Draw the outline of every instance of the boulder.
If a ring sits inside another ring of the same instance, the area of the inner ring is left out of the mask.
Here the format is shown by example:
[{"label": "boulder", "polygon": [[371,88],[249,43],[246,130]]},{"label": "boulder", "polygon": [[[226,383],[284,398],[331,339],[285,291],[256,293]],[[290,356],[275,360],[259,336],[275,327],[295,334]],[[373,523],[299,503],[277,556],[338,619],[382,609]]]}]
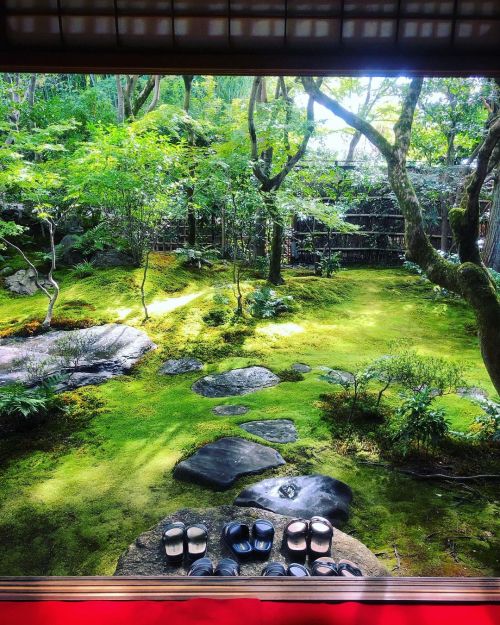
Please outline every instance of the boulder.
[{"label": "boulder", "polygon": [[303,363],[294,363],[291,368],[295,371],[299,372],[300,373],[307,373],[311,372],[311,368],[310,366]]},{"label": "boulder", "polygon": [[[39,290],[36,284],[36,276],[35,272],[31,267],[26,270],[19,270],[12,275],[5,278],[5,285],[10,291],[20,295],[33,295]],[[46,288],[51,288],[51,284],[44,277],[39,274],[39,283]]]},{"label": "boulder", "polygon": [[331,369],[326,367],[322,369],[325,370],[327,376],[331,378],[332,383],[345,384],[354,384],[354,378],[353,374],[347,371]]},{"label": "boulder", "polygon": [[173,474],[174,478],[210,487],[216,490],[227,490],[242,476],[261,473],[268,469],[284,465],[285,461],[277,451],[269,447],[237,437],[227,437],[205,445],[188,458],[176,465]]},{"label": "boulder", "polygon": [[130,266],[134,264],[132,257],[124,252],[117,250],[106,250],[97,252],[92,258],[91,261],[94,266],[98,268],[106,268],[122,266]]},{"label": "boulder", "polygon": [[[271,521],[275,528],[275,538],[269,560],[288,564],[291,560],[283,548],[282,539],[284,527],[292,518],[253,508],[242,508],[231,506],[222,506],[204,509],[180,509],[138,537],[119,558],[114,576],[170,576],[187,574],[188,564],[175,567],[167,564],[161,540],[162,533],[167,524],[173,521],[181,521],[188,525],[203,523],[208,529],[209,535],[207,555],[215,564],[224,557],[234,557],[220,540],[222,528],[228,522],[236,520],[252,525],[256,519],[261,518]],[[332,544],[332,556],[335,560],[348,559],[356,563],[361,569],[365,576],[388,576],[389,573],[372,552],[362,543],[351,536],[335,529]],[[254,558],[240,564],[242,576],[260,576],[265,563]],[[315,579],[304,579],[304,583],[315,583]]]},{"label": "boulder", "polygon": [[260,508],[281,514],[305,518],[310,518],[316,515],[326,517],[335,525],[341,524],[348,520],[349,512],[349,506],[352,500],[352,491],[346,484],[328,476],[316,474],[304,476],[266,479],[245,488],[236,498],[234,504],[238,506]]},{"label": "boulder", "polygon": [[479,387],[475,387],[462,387],[457,390],[457,394],[462,397],[478,402],[484,401],[488,399],[488,393],[483,389]]},{"label": "boulder", "polygon": [[61,250],[61,259],[63,264],[68,265],[74,265],[83,261],[84,257],[82,253],[78,250],[73,249],[76,243],[77,243],[80,237],[75,234],[66,234],[61,240],[58,245],[59,250]]},{"label": "boulder", "polygon": [[279,377],[274,374],[265,367],[257,366],[249,367],[231,370],[221,374],[205,376],[194,383],[192,389],[199,394],[208,397],[223,397],[237,395],[244,395],[265,388],[277,385],[280,381]]},{"label": "boulder", "polygon": [[176,375],[194,371],[197,371],[202,369],[204,365],[201,361],[195,358],[182,358],[177,360],[173,359],[167,360],[162,366],[159,371],[160,374],[171,375]]},{"label": "boulder", "polygon": [[9,266],[4,266],[0,271],[0,277],[3,277],[8,276],[14,273],[14,272],[13,268]]},{"label": "boulder", "polygon": [[213,408],[212,411],[215,414],[219,416],[233,416],[246,414],[249,410],[249,408],[243,405],[221,405]]},{"label": "boulder", "polygon": [[298,437],[296,428],[293,421],[285,419],[274,419],[276,420],[253,421],[240,424],[241,428],[250,433],[260,437],[270,442],[281,443],[286,443],[295,442]]},{"label": "boulder", "polygon": [[[115,376],[127,373],[136,362],[147,352],[156,347],[144,331],[123,324],[107,324],[90,328],[67,331],[50,331],[36,337],[0,339],[0,386],[13,382],[32,382],[28,369],[33,369],[35,365],[46,376],[64,371],[70,377],[59,385],[59,391],[91,384],[99,384]],[[59,347],[63,342],[67,344],[68,340],[75,346],[76,352],[80,351],[78,361],[67,362],[60,356]]]}]

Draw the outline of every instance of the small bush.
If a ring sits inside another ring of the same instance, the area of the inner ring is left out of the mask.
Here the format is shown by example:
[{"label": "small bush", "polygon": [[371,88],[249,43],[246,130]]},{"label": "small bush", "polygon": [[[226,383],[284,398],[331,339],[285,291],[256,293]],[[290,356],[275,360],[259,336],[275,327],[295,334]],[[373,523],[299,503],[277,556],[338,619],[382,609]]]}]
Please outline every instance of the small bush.
[{"label": "small bush", "polygon": [[264,287],[258,289],[248,296],[248,300],[249,304],[248,308],[251,315],[257,318],[273,318],[290,311],[292,307],[293,296],[279,296],[275,291],[268,287]]},{"label": "small bush", "polygon": [[84,261],[77,264],[73,267],[72,273],[75,278],[80,279],[91,276],[95,273],[95,268],[92,262],[88,261]]},{"label": "small bush", "polygon": [[342,392],[324,394],[320,395],[320,407],[329,421],[348,422],[381,423],[385,421],[389,414],[387,409],[378,404],[376,394],[363,391],[358,393],[355,405],[353,407],[353,397],[351,392],[347,390],[340,391]]},{"label": "small bush", "polygon": [[0,429],[7,432],[28,430],[38,425],[50,414],[62,408],[62,402],[55,392],[55,385],[58,380],[54,378],[35,388],[29,388],[19,383],[10,384],[0,388]]},{"label": "small bush", "polygon": [[483,410],[483,413],[475,418],[470,430],[470,438],[478,441],[500,443],[500,404],[496,402],[488,400],[480,401],[480,404]]},{"label": "small bush", "polygon": [[211,311],[210,311],[205,315],[203,317],[203,321],[209,326],[213,327],[217,327],[225,324],[228,320],[230,315],[228,310],[220,309],[216,309]]},{"label": "small bush", "polygon": [[242,345],[247,338],[253,335],[254,331],[253,327],[243,326],[235,326],[226,330],[222,332],[221,337],[225,343],[235,344]]},{"label": "small bush", "polygon": [[291,368],[289,369],[285,369],[277,372],[278,377],[285,382],[296,382],[304,380],[303,374]]},{"label": "small bush", "polygon": [[266,256],[258,256],[252,264],[253,270],[254,268],[255,276],[262,279],[266,278],[269,272],[270,264],[269,258]]}]

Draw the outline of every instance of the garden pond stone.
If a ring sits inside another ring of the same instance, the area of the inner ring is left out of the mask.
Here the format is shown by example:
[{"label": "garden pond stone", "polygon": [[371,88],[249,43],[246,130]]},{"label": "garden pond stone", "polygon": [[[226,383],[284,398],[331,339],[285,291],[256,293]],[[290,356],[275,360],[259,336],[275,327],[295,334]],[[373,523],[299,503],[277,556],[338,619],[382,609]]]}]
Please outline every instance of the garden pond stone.
[{"label": "garden pond stone", "polygon": [[268,469],[284,465],[285,461],[277,451],[269,447],[237,437],[227,437],[205,445],[196,451],[193,455],[177,464],[173,473],[174,478],[210,487],[216,490],[227,490],[242,476],[261,473]]},{"label": "garden pond stone", "polygon": [[240,424],[240,427],[246,431],[256,436],[258,436],[270,442],[281,443],[286,443],[295,442],[298,437],[296,428],[293,421],[286,419],[274,419],[276,420],[253,421]]},{"label": "garden pond stone", "polygon": [[161,374],[170,375],[177,375],[189,372],[203,370],[203,363],[199,360],[195,358],[182,358],[180,359],[169,359],[163,364],[159,371]]},{"label": "garden pond stone", "polygon": [[280,378],[266,368],[259,366],[252,366],[244,368],[234,369],[220,374],[208,375],[200,379],[194,383],[192,389],[199,394],[208,397],[223,397],[237,395],[243,395],[269,387],[275,386],[280,382]]}]

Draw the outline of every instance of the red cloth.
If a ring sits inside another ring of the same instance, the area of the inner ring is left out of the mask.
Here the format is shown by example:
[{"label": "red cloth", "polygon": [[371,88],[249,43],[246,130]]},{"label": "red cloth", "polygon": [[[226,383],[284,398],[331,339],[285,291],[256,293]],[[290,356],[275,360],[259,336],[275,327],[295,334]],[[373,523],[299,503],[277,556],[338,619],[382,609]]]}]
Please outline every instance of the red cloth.
[{"label": "red cloth", "polygon": [[463,625],[500,625],[500,604],[412,604],[343,602],[334,604],[310,603],[262,602],[253,599],[227,600],[195,599],[186,602],[160,601],[99,601],[65,602],[50,601],[34,602],[0,602],[0,625]]}]

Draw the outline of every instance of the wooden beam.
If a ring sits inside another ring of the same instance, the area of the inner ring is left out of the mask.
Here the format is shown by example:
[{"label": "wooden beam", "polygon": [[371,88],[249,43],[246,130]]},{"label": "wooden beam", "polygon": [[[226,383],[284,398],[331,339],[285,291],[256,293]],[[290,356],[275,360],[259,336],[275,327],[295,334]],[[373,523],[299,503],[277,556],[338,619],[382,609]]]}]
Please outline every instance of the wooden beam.
[{"label": "wooden beam", "polygon": [[0,601],[156,600],[164,601],[197,598],[227,599],[232,598],[256,598],[266,601],[333,602],[348,601],[368,602],[451,603],[500,603],[500,578],[342,578],[271,578],[253,577],[225,578],[193,578],[178,577],[0,577]]}]

